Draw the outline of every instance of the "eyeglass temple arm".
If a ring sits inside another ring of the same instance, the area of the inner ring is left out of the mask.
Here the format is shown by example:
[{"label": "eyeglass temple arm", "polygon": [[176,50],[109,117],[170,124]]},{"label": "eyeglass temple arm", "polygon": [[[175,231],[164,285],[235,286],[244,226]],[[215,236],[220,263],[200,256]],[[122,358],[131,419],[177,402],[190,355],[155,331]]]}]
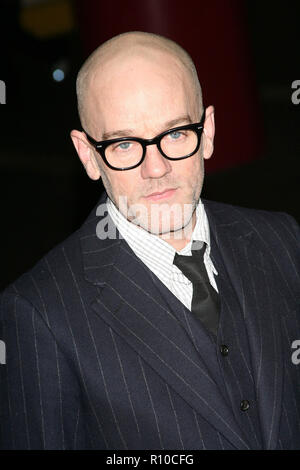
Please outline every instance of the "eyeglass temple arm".
[{"label": "eyeglass temple arm", "polygon": [[94,139],[82,128],[82,132],[84,132],[86,136],[90,143],[91,143],[96,146],[97,144],[98,146],[98,142]]}]

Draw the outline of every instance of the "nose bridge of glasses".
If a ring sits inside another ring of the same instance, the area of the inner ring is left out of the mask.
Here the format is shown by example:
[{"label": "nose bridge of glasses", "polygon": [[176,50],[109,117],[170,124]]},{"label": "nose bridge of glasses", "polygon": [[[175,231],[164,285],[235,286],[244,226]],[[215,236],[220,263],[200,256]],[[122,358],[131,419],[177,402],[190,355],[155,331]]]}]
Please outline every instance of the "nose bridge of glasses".
[{"label": "nose bridge of glasses", "polygon": [[157,150],[158,151],[160,155],[164,156],[162,153],[160,146],[160,141],[163,137],[163,135],[160,135],[150,139],[141,139],[139,140],[144,149],[145,154],[149,153],[148,152],[148,147],[153,146],[153,145],[156,146]]},{"label": "nose bridge of glasses", "polygon": [[141,162],[141,173],[144,178],[160,178],[167,173],[171,172],[171,167],[170,163],[168,159],[164,154],[159,144],[160,136],[150,139],[143,139],[144,156]]},{"label": "nose bridge of glasses", "polygon": [[158,136],[153,137],[155,138],[147,139],[141,139],[141,140],[146,148],[147,147],[152,145],[156,145],[158,147],[159,142],[163,136],[161,135]]}]

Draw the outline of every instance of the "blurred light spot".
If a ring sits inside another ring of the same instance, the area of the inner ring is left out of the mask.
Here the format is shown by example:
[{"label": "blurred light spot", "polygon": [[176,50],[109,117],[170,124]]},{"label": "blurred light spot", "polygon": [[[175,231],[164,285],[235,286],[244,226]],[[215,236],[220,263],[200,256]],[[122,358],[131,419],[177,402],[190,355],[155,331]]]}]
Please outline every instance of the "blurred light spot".
[{"label": "blurred light spot", "polygon": [[54,70],[52,74],[53,79],[57,82],[60,82],[64,80],[65,76],[65,74],[63,70],[58,68]]}]

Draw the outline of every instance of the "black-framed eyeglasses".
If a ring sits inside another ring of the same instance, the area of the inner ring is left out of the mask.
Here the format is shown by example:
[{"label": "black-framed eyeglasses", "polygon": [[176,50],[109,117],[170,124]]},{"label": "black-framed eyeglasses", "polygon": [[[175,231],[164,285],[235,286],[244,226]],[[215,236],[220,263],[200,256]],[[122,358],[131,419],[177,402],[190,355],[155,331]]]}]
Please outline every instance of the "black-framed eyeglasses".
[{"label": "black-framed eyeglasses", "polygon": [[155,144],[163,157],[169,160],[180,160],[188,158],[195,154],[199,148],[204,125],[205,113],[205,109],[199,122],[176,127],[168,130],[151,139],[146,139],[135,137],[126,137],[107,140],[97,142],[84,130],[88,140],[100,155],[108,167],[114,170],[120,171],[129,170],[135,168],[141,164],[145,158],[147,146]]}]

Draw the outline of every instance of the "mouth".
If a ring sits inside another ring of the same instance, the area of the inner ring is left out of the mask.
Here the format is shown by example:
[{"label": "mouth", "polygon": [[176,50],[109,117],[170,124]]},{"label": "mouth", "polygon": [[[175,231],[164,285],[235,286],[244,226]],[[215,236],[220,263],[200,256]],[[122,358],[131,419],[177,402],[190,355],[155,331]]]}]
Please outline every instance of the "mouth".
[{"label": "mouth", "polygon": [[158,201],[158,200],[167,199],[173,196],[175,193],[177,189],[178,188],[168,188],[161,192],[156,192],[149,194],[151,195],[145,196],[146,201],[147,200]]}]

